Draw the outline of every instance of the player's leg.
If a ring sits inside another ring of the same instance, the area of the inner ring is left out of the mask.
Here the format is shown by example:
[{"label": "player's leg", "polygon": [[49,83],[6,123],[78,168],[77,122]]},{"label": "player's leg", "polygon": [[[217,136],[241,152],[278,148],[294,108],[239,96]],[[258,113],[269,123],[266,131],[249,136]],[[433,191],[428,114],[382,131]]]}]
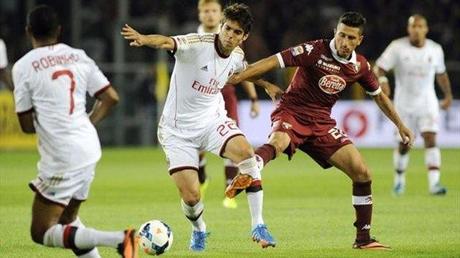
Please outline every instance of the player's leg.
[{"label": "player's leg", "polygon": [[200,152],[199,157],[198,177],[200,185],[200,191],[201,197],[203,200],[208,186],[209,184],[208,178],[206,173],[206,169],[205,169],[207,161],[205,156],[205,152]]},{"label": "player's leg", "polygon": [[279,154],[284,152],[289,146],[291,141],[289,134],[283,131],[275,131],[270,135],[269,142],[259,147],[255,150],[256,155],[260,158],[263,162],[262,166],[264,166],[270,161],[276,158]]},{"label": "player's leg", "polygon": [[[32,212],[32,222],[31,231],[33,240],[46,246],[72,249],[78,255],[87,255],[85,257],[99,257],[98,253],[91,250],[97,246],[107,246],[117,248],[118,252],[124,257],[137,257],[137,244],[135,238],[134,230],[129,229],[125,231],[111,232],[98,231],[94,229],[82,227],[75,220],[80,204],[76,201],[71,202],[71,199],[85,200],[88,196],[90,186],[94,176],[95,163],[80,169],[62,174],[52,175],[45,173],[40,173],[39,177],[30,183],[30,187],[36,192],[36,196],[34,200]],[[71,220],[75,221],[75,223],[67,224]]]},{"label": "player's leg", "polygon": [[[32,215],[31,234],[34,242],[50,247],[58,247],[72,249],[76,255],[84,255],[81,257],[99,257],[98,253],[91,253],[91,250],[97,246],[107,246],[119,249],[125,249],[126,253],[122,253],[122,257],[137,257],[137,244],[135,240],[134,230],[114,232],[105,232],[67,224],[58,223],[65,209],[64,205],[47,199],[37,193],[34,200],[32,210]],[[90,253],[95,256],[83,256]],[[126,250],[129,246],[130,250]]]},{"label": "player's leg", "polygon": [[440,175],[441,157],[441,153],[439,149],[436,144],[436,132],[422,132],[422,136],[424,140],[425,154],[425,164],[428,170],[428,176],[429,190],[431,194],[438,195],[444,195],[447,193],[447,189],[440,184]]},{"label": "player's leg", "polygon": [[357,230],[354,248],[365,249],[387,249],[388,247],[378,243],[375,239],[371,239],[370,234],[372,211],[371,174],[361,155],[352,143],[343,146],[339,149],[329,158],[328,162],[342,171],[349,176],[353,183],[352,186],[352,200],[356,215],[356,220],[354,224]]},{"label": "player's leg", "polygon": [[[252,182],[250,183],[249,187],[245,187],[251,216],[252,232],[253,240],[259,243],[264,248],[277,245],[275,241],[268,230],[264,222],[262,213],[263,209],[263,192],[261,180],[260,169],[254,154],[252,147],[244,136],[238,134],[237,136],[230,138],[223,147],[224,150],[221,156],[228,158],[239,165],[238,167],[242,175],[248,175],[252,178]],[[234,185],[233,189],[238,189]],[[233,184],[238,181],[233,181],[232,184]]]},{"label": "player's leg", "polygon": [[408,145],[404,144],[400,142],[399,141],[398,148],[394,150],[393,155],[393,163],[395,171],[394,178],[393,191],[396,195],[400,195],[404,193],[405,189],[406,181],[405,172],[407,168],[409,161],[409,151],[410,149]]},{"label": "player's leg", "polygon": [[[87,227],[83,224],[78,215],[79,209],[83,200],[71,199],[69,203],[61,215],[59,219],[59,224],[72,226],[84,228]],[[95,246],[94,248],[85,250],[78,250],[76,249],[72,251],[80,258],[96,258],[101,257],[97,248]]]},{"label": "player's leg", "polygon": [[[227,112],[227,116],[233,120],[238,127],[239,120],[238,113],[238,100],[235,92],[235,88],[232,84],[228,84],[224,86],[221,92],[224,100],[225,105],[225,109]],[[224,159],[224,163],[225,185],[225,189],[230,185],[235,177],[238,173],[238,167],[235,163],[228,159]],[[227,208],[237,208],[237,203],[235,198],[225,197],[223,201],[223,206]]]}]

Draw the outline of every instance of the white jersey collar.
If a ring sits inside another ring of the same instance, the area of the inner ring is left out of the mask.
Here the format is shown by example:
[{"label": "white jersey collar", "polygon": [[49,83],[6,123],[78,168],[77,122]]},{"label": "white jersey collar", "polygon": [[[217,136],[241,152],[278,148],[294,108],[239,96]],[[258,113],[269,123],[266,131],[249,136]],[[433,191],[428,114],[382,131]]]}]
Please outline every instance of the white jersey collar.
[{"label": "white jersey collar", "polygon": [[356,53],[355,51],[352,52],[351,57],[350,59],[346,59],[339,56],[336,49],[335,44],[335,39],[332,39],[329,44],[333,57],[339,62],[343,64],[357,64],[357,60]]}]

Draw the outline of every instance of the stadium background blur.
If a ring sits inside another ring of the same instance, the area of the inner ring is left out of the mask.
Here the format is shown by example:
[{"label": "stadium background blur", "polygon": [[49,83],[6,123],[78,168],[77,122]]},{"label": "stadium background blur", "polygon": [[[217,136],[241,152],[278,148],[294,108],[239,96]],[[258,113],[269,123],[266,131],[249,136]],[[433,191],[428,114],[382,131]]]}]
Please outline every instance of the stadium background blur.
[{"label": "stadium background blur", "polygon": [[[58,11],[63,27],[61,41],[75,47],[84,49],[98,64],[120,93],[121,102],[113,115],[98,127],[103,145],[141,145],[148,146],[156,143],[156,124],[167,90],[174,59],[164,52],[146,48],[134,49],[129,47],[119,34],[122,25],[128,23],[144,33],[174,35],[195,32],[198,26],[196,1],[184,0],[173,0],[163,1],[141,0],[132,1],[124,0],[111,1],[107,0],[1,0],[0,5],[0,36],[6,43],[10,68],[23,55],[32,48],[24,32],[27,11],[37,4],[47,4],[53,6]],[[238,1],[247,3],[251,8],[255,18],[255,22],[251,35],[244,46],[248,61],[252,62],[309,39],[324,38],[331,38],[337,19],[344,11],[352,10],[362,12],[368,21],[365,33],[365,40],[357,50],[373,62],[393,39],[406,35],[407,18],[414,13],[421,13],[427,17],[430,29],[428,37],[440,43],[444,48],[447,67],[452,83],[454,97],[458,99],[460,95],[458,84],[460,76],[460,34],[454,31],[460,27],[460,2],[452,0],[430,1],[386,1],[382,0],[370,1],[349,0],[301,1],[263,0],[265,1]],[[8,108],[3,108],[0,137],[8,149],[22,144],[15,142],[9,143],[19,131],[14,117],[4,112],[12,107],[9,103]],[[272,72],[267,78],[283,88],[287,87],[292,70]],[[345,99],[362,99],[367,98],[361,88],[356,86],[344,91]],[[259,90],[260,99],[267,98],[266,94]],[[245,99],[244,95],[238,90],[239,99]],[[456,117],[455,122],[460,122],[459,116],[451,115]],[[5,133],[11,136],[5,141]],[[454,127],[460,132],[460,125]],[[454,102],[454,107],[458,107],[458,102]],[[222,1],[225,5],[229,1]]]}]

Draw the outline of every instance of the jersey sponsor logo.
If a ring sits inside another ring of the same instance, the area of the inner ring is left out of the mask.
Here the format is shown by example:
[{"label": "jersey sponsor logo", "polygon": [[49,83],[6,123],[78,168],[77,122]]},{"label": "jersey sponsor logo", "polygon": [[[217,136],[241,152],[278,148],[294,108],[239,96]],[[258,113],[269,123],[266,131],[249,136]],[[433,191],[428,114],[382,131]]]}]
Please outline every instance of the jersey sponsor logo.
[{"label": "jersey sponsor logo", "polygon": [[324,55],[325,54],[322,54],[320,55],[321,59],[324,59],[324,61],[331,62],[333,61],[333,59]]},{"label": "jersey sponsor logo", "polygon": [[322,77],[321,77],[319,81],[318,80],[318,85],[322,91],[330,95],[339,93],[340,92],[345,88],[346,84],[345,80],[342,78],[336,75],[326,75]]},{"label": "jersey sponsor logo", "polygon": [[339,72],[341,70],[340,66],[326,62],[321,59],[319,59],[316,64],[316,66],[325,70],[329,72]]},{"label": "jersey sponsor logo", "polygon": [[220,89],[218,87],[219,82],[211,78],[210,84],[212,85],[204,85],[199,82],[195,80],[194,81],[192,84],[192,88],[197,91],[206,95],[214,95],[219,93],[220,91]]}]

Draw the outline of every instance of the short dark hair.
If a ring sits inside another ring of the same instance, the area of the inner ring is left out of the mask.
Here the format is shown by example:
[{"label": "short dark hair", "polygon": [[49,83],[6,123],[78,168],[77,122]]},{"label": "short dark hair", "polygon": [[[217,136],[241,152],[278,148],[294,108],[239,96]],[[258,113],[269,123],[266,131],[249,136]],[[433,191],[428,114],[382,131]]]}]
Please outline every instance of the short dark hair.
[{"label": "short dark hair", "polygon": [[249,8],[247,5],[239,3],[235,3],[226,7],[224,10],[224,21],[228,19],[229,20],[235,21],[239,23],[239,24],[242,28],[245,34],[249,33],[252,27],[254,20]]},{"label": "short dark hair", "polygon": [[339,18],[339,22],[337,23],[342,23],[348,26],[358,28],[360,29],[361,34],[363,34],[365,25],[366,23],[367,22],[365,17],[361,14],[357,12],[346,12]]},{"label": "short dark hair", "polygon": [[28,15],[27,22],[33,37],[39,39],[44,39],[56,36],[60,25],[57,13],[54,9],[46,5],[39,5],[31,10]]}]

